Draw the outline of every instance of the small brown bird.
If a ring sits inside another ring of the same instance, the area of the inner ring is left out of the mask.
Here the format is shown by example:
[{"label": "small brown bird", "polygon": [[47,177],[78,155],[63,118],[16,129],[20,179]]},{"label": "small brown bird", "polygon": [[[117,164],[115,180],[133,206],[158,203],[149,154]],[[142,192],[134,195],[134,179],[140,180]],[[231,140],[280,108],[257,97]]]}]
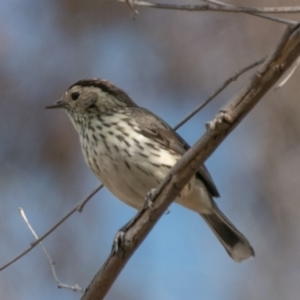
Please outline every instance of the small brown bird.
[{"label": "small brown bird", "polygon": [[[172,167],[189,148],[188,144],[166,123],[147,109],[137,106],[126,93],[106,80],[96,79],[85,79],[77,82],[69,87],[60,100],[55,104],[46,108],[62,108],[66,111],[78,133],[86,163],[97,177],[117,198],[136,209],[139,210],[143,207],[146,195],[153,188],[157,187],[166,176]],[[213,197],[219,197],[218,191],[204,164],[198,171],[193,179],[189,182],[175,201],[181,205],[201,215],[230,255],[235,261],[239,262],[255,255],[253,249],[248,241],[223,214],[214,202]]]}]

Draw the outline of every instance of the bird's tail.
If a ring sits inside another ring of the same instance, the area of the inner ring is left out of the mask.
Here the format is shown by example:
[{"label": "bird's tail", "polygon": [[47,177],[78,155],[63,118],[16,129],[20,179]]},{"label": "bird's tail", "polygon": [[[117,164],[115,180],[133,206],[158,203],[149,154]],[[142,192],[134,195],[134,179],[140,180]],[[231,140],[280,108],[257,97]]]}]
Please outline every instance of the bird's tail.
[{"label": "bird's tail", "polygon": [[255,255],[254,251],[249,242],[244,235],[235,228],[235,227],[225,216],[219,209],[216,204],[214,204],[213,213],[209,214],[201,214],[201,215],[209,226],[213,231],[228,253],[233,260],[240,262],[251,257]]}]

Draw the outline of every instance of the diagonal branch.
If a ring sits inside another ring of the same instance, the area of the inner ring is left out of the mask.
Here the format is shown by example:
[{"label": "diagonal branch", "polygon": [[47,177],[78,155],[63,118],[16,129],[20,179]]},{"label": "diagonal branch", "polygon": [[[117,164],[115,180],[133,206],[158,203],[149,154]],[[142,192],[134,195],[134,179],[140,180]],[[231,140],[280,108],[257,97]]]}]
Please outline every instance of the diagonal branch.
[{"label": "diagonal branch", "polygon": [[241,90],[216,117],[209,125],[206,132],[202,137],[177,163],[171,170],[170,174],[166,178],[159,186],[156,190],[153,200],[153,204],[152,208],[145,208],[140,211],[126,231],[124,235],[124,241],[121,255],[119,254],[111,253],[90,284],[81,300],[86,300],[103,299],[119,274],[135,251],[142,242],[158,220],[166,210],[179,193],[181,189],[185,186],[203,163],[216,149],[226,137],[241,121],[259,101],[272,86],[300,55],[300,31],[299,27],[288,27],[275,50]]}]

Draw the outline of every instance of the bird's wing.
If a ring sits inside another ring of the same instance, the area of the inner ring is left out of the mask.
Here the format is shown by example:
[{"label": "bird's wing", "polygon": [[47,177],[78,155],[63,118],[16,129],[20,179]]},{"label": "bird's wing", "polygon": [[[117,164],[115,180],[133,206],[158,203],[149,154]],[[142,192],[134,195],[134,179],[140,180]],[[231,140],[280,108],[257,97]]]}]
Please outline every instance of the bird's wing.
[{"label": "bird's wing", "polygon": [[[160,118],[151,112],[146,109],[138,107],[131,107],[131,114],[134,119],[138,119],[138,124],[142,125],[140,133],[147,137],[152,139],[159,143],[166,148],[169,148],[182,156],[190,147],[169,125]],[[205,165],[202,165],[196,175],[197,178],[203,181],[212,197],[220,197],[219,193]]]}]

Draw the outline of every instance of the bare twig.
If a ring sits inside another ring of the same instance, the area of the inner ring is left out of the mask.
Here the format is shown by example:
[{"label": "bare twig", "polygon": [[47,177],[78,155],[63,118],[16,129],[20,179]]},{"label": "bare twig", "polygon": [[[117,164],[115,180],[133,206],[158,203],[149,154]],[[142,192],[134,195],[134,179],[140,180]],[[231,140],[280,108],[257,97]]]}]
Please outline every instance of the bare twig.
[{"label": "bare twig", "polygon": [[[298,22],[268,15],[257,12],[257,10],[252,8],[236,6],[219,1],[215,0],[202,0],[205,2],[212,4],[218,5],[223,8],[228,9],[235,9],[239,10],[236,12],[241,12],[258,17],[262,18],[281,23],[289,25],[297,25]],[[261,12],[266,12],[273,13],[275,12],[273,6],[272,8],[262,9]]]},{"label": "bare twig", "polygon": [[234,9],[236,13],[237,12],[252,13],[299,13],[300,11],[300,6],[279,7],[262,7],[258,8],[242,6],[237,6],[223,2],[224,1],[212,0],[201,0],[212,4],[220,5],[221,8],[230,9]]},{"label": "bare twig", "polygon": [[86,197],[81,201],[70,211],[58,222],[43,235],[38,239],[30,244],[30,247],[29,247],[14,258],[10,261],[1,267],[0,270],[1,271],[3,270],[18,260],[33,249],[36,245],[44,239],[71,216],[71,215],[77,211],[81,212],[84,206],[99,190],[103,188],[102,184],[93,191]]},{"label": "bare twig", "polygon": [[[218,12],[243,13],[247,13],[259,17],[282,23],[289,25],[296,25],[297,22],[280,18],[264,15],[267,13],[300,13],[300,6],[294,7],[277,7],[279,8],[272,7],[256,8],[244,7],[240,7],[227,4],[225,6],[224,2],[223,5],[219,4],[212,3],[196,5],[184,5],[168,4],[158,3],[143,1],[139,1],[135,0],[135,6],[155,8],[160,9],[177,10],[195,12],[207,11]],[[127,0],[117,0],[120,2],[124,2]]]},{"label": "bare twig", "polygon": [[[73,286],[67,285],[62,283],[58,278],[55,267],[55,263],[52,259],[48,252],[42,243],[42,242],[37,243],[40,245],[46,256],[51,266],[53,276],[58,285],[58,288],[63,288],[70,289],[74,291],[78,291],[83,292],[83,290],[76,284]],[[34,230],[30,224],[25,214],[24,210],[23,210],[20,206],[19,211],[25,223],[35,238],[37,241],[38,239],[38,237]]]},{"label": "bare twig", "polygon": [[176,130],[179,128],[184,124],[197,113],[209,103],[220,93],[232,82],[237,80],[239,76],[240,76],[246,72],[257,66],[261,64],[265,61],[266,57],[263,57],[265,58],[260,59],[244,68],[239,71],[232,76],[227,79],[216,91],[198,106],[191,112],[172,129]]},{"label": "bare twig", "polygon": [[[218,1],[205,1],[213,3],[211,5],[203,4],[192,5],[186,4],[181,5],[173,4],[167,4],[159,3],[144,1],[135,0],[134,3],[135,6],[139,6],[157,8],[174,10],[195,11],[210,11],[229,12],[252,13],[300,13],[300,6],[275,7],[262,7],[258,8],[241,6],[236,6],[228,4]],[[117,0],[120,2],[127,2],[127,0]],[[201,0],[204,1],[206,0]]]},{"label": "bare twig", "polygon": [[245,13],[251,15],[268,20],[287,25],[295,26],[299,23],[298,22],[290,20],[277,17],[267,15],[258,13]]},{"label": "bare twig", "polygon": [[276,49],[259,69],[251,78],[248,83],[228,104],[216,117],[207,130],[200,140],[181,158],[171,170],[169,175],[165,179],[159,186],[153,196],[153,204],[151,209],[146,207],[139,212],[132,223],[124,233],[123,247],[121,253],[111,253],[90,284],[81,300],[86,300],[103,299],[117,277],[127,262],[161,216],[178,194],[183,187],[187,184],[194,174],[204,162],[214,151],[226,137],[241,121],[292,64],[298,57],[300,53],[300,29],[297,27],[288,27],[281,39]]}]

